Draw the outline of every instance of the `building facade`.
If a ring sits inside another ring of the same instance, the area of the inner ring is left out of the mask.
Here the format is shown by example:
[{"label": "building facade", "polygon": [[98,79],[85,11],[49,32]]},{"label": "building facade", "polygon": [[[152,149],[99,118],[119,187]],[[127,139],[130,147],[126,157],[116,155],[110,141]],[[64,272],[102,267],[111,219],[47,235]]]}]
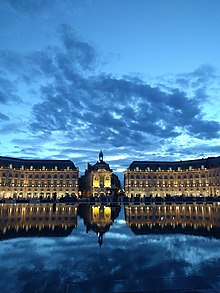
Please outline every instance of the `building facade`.
[{"label": "building facade", "polygon": [[134,161],[130,164],[129,168],[125,171],[124,181],[125,193],[128,197],[138,196],[142,197],[147,196],[159,196],[164,197],[168,195],[175,196],[175,195],[196,196],[220,196],[220,157],[213,157],[211,158],[194,160],[171,162]]},{"label": "building facade", "polygon": [[99,160],[94,165],[88,164],[88,166],[86,170],[85,171],[85,175],[81,176],[80,181],[80,188],[81,196],[84,197],[106,196],[112,194],[114,190],[118,190],[122,187],[120,187],[120,182],[117,176],[118,175],[113,174],[113,170],[109,168],[109,164],[106,163],[103,158],[103,154],[102,150],[99,154]]},{"label": "building facade", "polygon": [[111,226],[113,225],[114,221],[119,215],[121,208],[120,204],[116,205],[105,205],[99,204],[93,205],[83,204],[85,205],[80,205],[78,211],[79,216],[84,219],[84,224],[86,227],[86,231],[87,233],[91,230],[95,232],[97,234],[98,238],[98,242],[100,246],[103,244],[103,237],[105,233],[109,231]]},{"label": "building facade", "polygon": [[146,204],[134,205],[130,204],[125,206],[125,220],[127,224],[135,234],[159,234],[179,233],[197,235],[220,238],[220,206],[217,202],[212,204],[193,204],[155,205],[144,205]]},{"label": "building facade", "polygon": [[51,237],[62,237],[70,235],[73,229],[77,227],[77,216],[78,204],[72,205],[54,204],[50,204],[8,204],[0,205],[0,240],[9,239],[7,238],[24,237],[42,236]]},{"label": "building facade", "polygon": [[67,195],[65,194],[78,196],[78,176],[79,170],[75,166],[73,162],[69,160],[32,160],[18,159],[6,157],[0,157],[0,198],[40,198],[38,197],[45,198],[52,197],[55,192],[58,198]]}]

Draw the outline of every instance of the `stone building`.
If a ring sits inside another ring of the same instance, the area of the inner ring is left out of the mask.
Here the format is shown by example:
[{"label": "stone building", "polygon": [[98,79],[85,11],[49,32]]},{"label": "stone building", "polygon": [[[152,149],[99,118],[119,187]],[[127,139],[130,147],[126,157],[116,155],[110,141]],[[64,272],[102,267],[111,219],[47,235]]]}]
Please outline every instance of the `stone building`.
[{"label": "stone building", "polygon": [[72,205],[54,204],[50,204],[8,204],[0,205],[0,241],[6,239],[20,237],[35,237],[33,236],[41,237],[39,236],[48,237],[64,237],[70,235],[73,229],[77,227],[77,214],[78,204]]},{"label": "stone building", "polygon": [[121,208],[120,204],[116,205],[105,205],[99,204],[93,205],[83,204],[85,205],[80,205],[78,211],[79,216],[84,219],[84,224],[86,227],[86,231],[87,233],[91,230],[95,232],[97,234],[98,238],[98,242],[100,246],[103,244],[103,237],[105,233],[109,231],[111,226],[113,225],[114,221],[119,215]]},{"label": "stone building", "polygon": [[106,163],[103,158],[103,154],[102,150],[99,154],[99,159],[94,165],[88,164],[88,166],[86,170],[85,171],[85,175],[81,176],[80,181],[80,188],[81,196],[83,197],[98,196],[106,196],[111,194],[113,189],[120,189],[120,182],[116,175],[114,174],[112,169],[110,169],[109,164]]},{"label": "stone building", "polygon": [[210,158],[193,160],[172,162],[133,161],[125,172],[124,182],[125,192],[128,197],[137,196],[143,197],[146,196],[159,196],[164,197],[168,195],[203,196],[220,196],[220,157],[212,157]]},{"label": "stone building", "polygon": [[217,202],[212,204],[193,204],[155,205],[149,205],[143,204],[137,205],[129,204],[125,206],[125,220],[127,224],[135,234],[161,234],[178,233],[196,235],[211,237],[220,238],[220,206]]},{"label": "stone building", "polygon": [[78,196],[78,176],[79,170],[75,166],[73,162],[69,160],[32,160],[20,159],[5,157],[0,157],[0,198],[16,198],[20,197],[25,198],[36,198],[40,197],[44,198],[51,197],[55,192],[58,198],[66,194]]}]

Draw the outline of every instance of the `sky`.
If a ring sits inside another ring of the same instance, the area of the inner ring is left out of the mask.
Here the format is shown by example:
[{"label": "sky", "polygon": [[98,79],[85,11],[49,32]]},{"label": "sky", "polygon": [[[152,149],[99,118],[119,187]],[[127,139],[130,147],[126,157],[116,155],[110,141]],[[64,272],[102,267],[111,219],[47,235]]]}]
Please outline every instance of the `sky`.
[{"label": "sky", "polygon": [[180,1],[174,0],[43,0],[0,0],[0,155],[20,158],[51,159],[71,159],[83,174],[88,162],[96,163],[100,149],[104,151],[104,159],[114,171],[121,175],[133,160],[159,160],[169,161],[200,158],[220,155],[220,0],[208,0]]}]

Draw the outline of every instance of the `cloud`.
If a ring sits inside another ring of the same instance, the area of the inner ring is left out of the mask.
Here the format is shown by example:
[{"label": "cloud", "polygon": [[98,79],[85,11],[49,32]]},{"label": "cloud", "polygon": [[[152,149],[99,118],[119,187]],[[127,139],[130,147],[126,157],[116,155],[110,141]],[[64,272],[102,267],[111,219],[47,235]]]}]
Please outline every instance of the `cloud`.
[{"label": "cloud", "polygon": [[59,26],[58,31],[61,37],[61,39],[67,54],[68,54],[68,59],[66,59],[67,55],[61,55],[61,57],[63,57],[65,61],[73,61],[75,67],[77,65],[83,70],[92,69],[97,57],[96,50],[90,44],[85,41],[81,40],[79,36],[77,36],[76,32],[69,26],[65,24],[63,24]]},{"label": "cloud", "polygon": [[5,121],[9,121],[10,119],[8,116],[0,112],[0,120]]},{"label": "cloud", "polygon": [[[16,138],[12,141],[21,147],[21,152],[30,155],[35,151],[28,148],[39,140],[41,146],[51,143],[50,148],[55,150],[59,144],[59,149],[50,156],[54,158],[65,158],[69,157],[80,164],[94,159],[94,152],[100,149],[107,150],[108,155],[114,155],[116,151],[126,155],[119,165],[117,161],[110,162],[117,168],[128,166],[132,159],[142,159],[169,158],[174,159],[174,153],[178,159],[182,149],[187,149],[184,145],[179,143],[183,136],[188,138],[188,143],[196,142],[200,144],[205,140],[219,139],[220,129],[220,122],[216,119],[207,118],[204,114],[205,106],[210,97],[207,91],[207,87],[217,76],[216,70],[207,64],[190,73],[180,74],[170,79],[162,79],[153,83],[134,76],[121,76],[117,77],[113,74],[100,73],[97,69],[100,61],[99,54],[94,46],[80,37],[72,27],[62,23],[57,30],[57,36],[59,43],[55,46],[49,46],[44,49],[27,53],[17,53],[6,50],[0,51],[1,79],[0,103],[5,104],[10,102],[23,100],[17,94],[16,84],[25,84],[29,94],[24,98],[30,105],[30,114],[27,120],[27,127],[30,133],[28,139]],[[7,133],[7,128],[2,128],[0,133]],[[33,102],[29,97],[30,93],[34,97]],[[25,151],[25,144],[29,145]],[[84,155],[79,152],[83,149]],[[13,78],[9,75],[13,72]]]},{"label": "cloud", "polygon": [[[92,141],[105,141],[110,145],[117,147],[122,145],[133,146],[148,144],[151,136],[158,140],[176,137],[182,132],[186,132],[193,137],[202,139],[219,137],[219,133],[220,127],[219,122],[213,121],[203,120],[200,105],[196,100],[188,97],[186,93],[174,88],[170,94],[162,91],[143,82],[138,82],[135,80],[122,78],[118,79],[111,76],[100,75],[95,77],[91,77],[86,79],[78,76],[78,80],[66,81],[62,81],[62,87],[57,83],[55,89],[53,85],[51,92],[48,88],[44,93],[44,100],[33,107],[33,113],[34,121],[31,126],[34,131],[45,131],[49,130],[64,131],[68,129],[73,136],[79,135]],[[62,96],[62,104],[59,103]]]},{"label": "cloud", "polygon": [[[74,235],[66,238],[42,238],[38,237],[32,238],[21,238],[1,241],[0,252],[1,261],[0,272],[0,287],[4,288],[4,292],[36,292],[43,292],[52,290],[56,292],[62,292],[68,282],[71,291],[76,288],[86,292],[93,289],[97,292],[110,291],[134,291],[141,288],[147,290],[170,288],[174,289],[190,288],[195,288],[196,281],[200,281],[200,286],[205,285],[198,276],[204,276],[207,283],[212,279],[212,285],[217,284],[217,277],[219,273],[219,254],[218,249],[219,241],[214,239],[182,235],[149,235],[135,236],[126,232],[123,224],[114,237],[112,232],[107,232],[104,236],[104,243],[100,252],[97,242],[97,236],[94,232],[86,234],[84,224],[79,221],[77,229],[74,229]],[[125,237],[119,236],[125,233]],[[115,228],[113,224],[111,231]]]},{"label": "cloud", "polygon": [[[22,0],[16,1],[18,0],[7,0],[6,3],[7,4],[13,9],[16,11],[21,12],[30,13],[31,15],[40,13],[41,12],[47,8],[48,9],[51,7],[54,1],[52,0],[40,0],[36,1]],[[4,0],[2,1],[5,2]]]},{"label": "cloud", "polygon": [[0,104],[7,104],[11,102],[14,102],[19,103],[23,100],[16,94],[16,89],[12,82],[8,79],[3,77],[0,75]]}]

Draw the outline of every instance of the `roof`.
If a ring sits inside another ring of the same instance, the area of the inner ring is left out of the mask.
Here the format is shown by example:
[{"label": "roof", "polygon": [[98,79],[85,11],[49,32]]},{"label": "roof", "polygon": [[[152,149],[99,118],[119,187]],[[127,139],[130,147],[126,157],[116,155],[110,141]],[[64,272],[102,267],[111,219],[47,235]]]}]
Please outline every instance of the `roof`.
[{"label": "roof", "polygon": [[57,168],[57,170],[62,170],[67,169],[67,167],[74,170],[77,169],[72,161],[68,160],[35,160],[12,158],[8,157],[4,157],[0,156],[0,166],[6,167],[6,168],[10,167],[11,164],[12,166],[12,168],[21,168],[22,166],[26,169],[30,169],[30,168],[32,165],[33,169],[43,169],[44,166],[47,169],[55,169],[56,166]]},{"label": "roof", "polygon": [[102,169],[106,170],[107,171],[112,171],[107,163],[103,161],[98,162],[100,161],[98,161],[96,164],[92,165],[91,170],[96,171]]},{"label": "roof", "polygon": [[205,158],[193,160],[181,161],[171,161],[173,162],[167,161],[134,161],[130,164],[129,169],[134,171],[137,167],[141,170],[146,170],[149,168],[154,171],[158,170],[159,166],[162,170],[169,170],[169,168],[172,168],[172,170],[177,170],[179,166],[182,170],[190,169],[189,168],[191,165],[192,169],[196,169],[201,168],[202,165],[203,167],[208,169],[213,168],[220,167],[220,157],[210,157],[205,159]]}]

